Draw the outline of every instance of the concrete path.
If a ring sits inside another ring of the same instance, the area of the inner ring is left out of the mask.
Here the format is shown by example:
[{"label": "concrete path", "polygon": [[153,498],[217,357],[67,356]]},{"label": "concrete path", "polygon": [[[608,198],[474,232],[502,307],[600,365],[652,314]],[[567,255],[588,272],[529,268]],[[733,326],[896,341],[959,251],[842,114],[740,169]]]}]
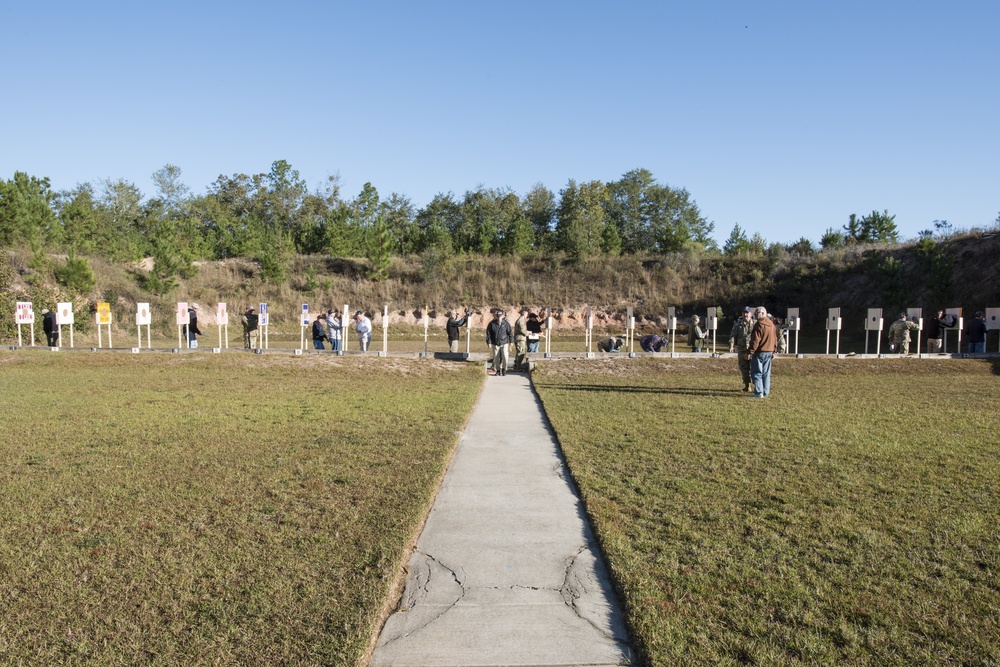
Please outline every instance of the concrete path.
[{"label": "concrete path", "polygon": [[400,608],[389,618],[379,638],[371,663],[372,667],[629,665],[633,662],[620,609],[582,508],[528,377],[514,373],[503,377],[489,377],[410,560],[409,574]]}]

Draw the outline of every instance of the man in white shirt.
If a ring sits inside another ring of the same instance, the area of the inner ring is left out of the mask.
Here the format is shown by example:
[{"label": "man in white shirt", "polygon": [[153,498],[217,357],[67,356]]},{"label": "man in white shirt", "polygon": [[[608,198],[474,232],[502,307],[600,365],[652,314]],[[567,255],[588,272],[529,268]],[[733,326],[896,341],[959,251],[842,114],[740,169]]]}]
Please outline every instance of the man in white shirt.
[{"label": "man in white shirt", "polygon": [[356,324],[356,330],[358,337],[359,345],[362,352],[367,352],[371,337],[372,325],[371,320],[360,310],[355,313],[354,317]]}]

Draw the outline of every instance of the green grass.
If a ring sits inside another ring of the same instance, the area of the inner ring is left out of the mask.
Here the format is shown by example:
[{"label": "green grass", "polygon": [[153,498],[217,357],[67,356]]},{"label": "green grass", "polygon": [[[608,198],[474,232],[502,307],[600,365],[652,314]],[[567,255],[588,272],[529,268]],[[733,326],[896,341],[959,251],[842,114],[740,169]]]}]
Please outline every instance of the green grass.
[{"label": "green grass", "polygon": [[910,360],[874,361],[776,360],[772,398],[759,402],[741,397],[735,361],[656,361],[616,359],[596,362],[556,361],[539,365],[534,378],[618,584],[634,638],[647,664],[997,665],[1000,661],[1000,368],[987,362]]},{"label": "green grass", "polygon": [[0,353],[0,570],[0,664],[187,665],[351,665],[362,661],[409,541],[413,539],[483,380],[478,365],[362,358],[219,355],[20,353]]}]

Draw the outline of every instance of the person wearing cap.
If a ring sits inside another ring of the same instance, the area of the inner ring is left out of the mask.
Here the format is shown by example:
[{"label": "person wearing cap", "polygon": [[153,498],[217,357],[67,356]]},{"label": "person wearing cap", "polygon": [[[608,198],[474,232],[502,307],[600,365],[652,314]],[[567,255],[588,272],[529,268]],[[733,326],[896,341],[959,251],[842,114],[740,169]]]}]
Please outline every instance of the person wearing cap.
[{"label": "person wearing cap", "polygon": [[974,319],[970,321],[966,328],[966,332],[968,344],[968,354],[985,354],[986,339],[988,330],[983,311],[976,311]]},{"label": "person wearing cap", "polygon": [[519,312],[519,317],[516,321],[513,330],[516,356],[514,366],[515,371],[528,370],[527,359],[527,341],[529,332],[527,326],[527,317],[529,310],[523,306]]},{"label": "person wearing cap", "polygon": [[527,328],[528,332],[527,343],[527,349],[528,353],[535,353],[539,352],[540,340],[543,327],[541,322],[537,314],[532,312],[528,314]]},{"label": "person wearing cap", "polygon": [[337,352],[341,350],[342,333],[343,327],[341,317],[339,312],[332,309],[328,309],[325,320],[327,331],[327,336],[331,344],[331,350]]},{"label": "person wearing cap", "polygon": [[769,318],[765,307],[761,306],[754,311],[756,320],[751,333],[746,356],[751,363],[751,375],[754,391],[750,398],[767,398],[770,393],[771,367],[773,356],[777,348],[777,334],[773,321]]},{"label": "person wearing cap", "polygon": [[255,341],[255,332],[257,332],[259,319],[252,306],[247,306],[241,318],[243,333],[244,349],[253,349]]},{"label": "person wearing cap", "polygon": [[367,352],[371,338],[372,324],[370,319],[360,310],[355,313],[355,328],[358,338],[359,345],[362,352]]},{"label": "person wearing cap", "polygon": [[46,335],[48,347],[57,347],[59,339],[59,331],[54,312],[44,307],[41,312],[43,316],[43,330]]},{"label": "person wearing cap", "polygon": [[189,348],[198,348],[197,335],[204,335],[198,327],[197,315],[200,310],[200,306],[196,303],[192,303],[188,310],[189,321],[188,325],[183,326]]},{"label": "person wearing cap", "polygon": [[703,344],[707,334],[705,331],[700,328],[700,317],[697,315],[693,315],[691,319],[691,323],[688,336],[692,352],[698,353],[702,352]]},{"label": "person wearing cap", "polygon": [[903,355],[908,354],[910,341],[910,331],[920,329],[917,323],[908,321],[905,312],[900,312],[896,320],[890,326],[888,333],[890,348],[890,352],[896,352]]},{"label": "person wearing cap", "polygon": [[486,326],[486,340],[491,349],[493,369],[495,375],[505,376],[509,359],[509,346],[513,339],[513,333],[509,323],[505,318],[505,312],[498,307],[494,312],[493,320]]},{"label": "person wearing cap", "polygon": [[620,337],[608,337],[599,341],[596,346],[598,351],[606,353],[619,352],[625,342],[624,338]]},{"label": "person wearing cap", "polygon": [[753,327],[752,308],[747,306],[733,325],[729,340],[729,352],[737,355],[739,369],[743,385],[743,392],[749,392],[753,390],[749,357],[747,356],[749,341]]}]

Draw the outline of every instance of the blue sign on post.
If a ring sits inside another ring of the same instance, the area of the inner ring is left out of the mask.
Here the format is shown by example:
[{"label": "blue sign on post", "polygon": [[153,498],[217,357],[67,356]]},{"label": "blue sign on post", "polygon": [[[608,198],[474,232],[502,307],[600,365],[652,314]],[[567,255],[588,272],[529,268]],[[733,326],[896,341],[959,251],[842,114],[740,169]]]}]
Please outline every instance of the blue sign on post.
[{"label": "blue sign on post", "polygon": [[308,304],[302,304],[302,327],[308,327],[310,324],[309,309]]}]

